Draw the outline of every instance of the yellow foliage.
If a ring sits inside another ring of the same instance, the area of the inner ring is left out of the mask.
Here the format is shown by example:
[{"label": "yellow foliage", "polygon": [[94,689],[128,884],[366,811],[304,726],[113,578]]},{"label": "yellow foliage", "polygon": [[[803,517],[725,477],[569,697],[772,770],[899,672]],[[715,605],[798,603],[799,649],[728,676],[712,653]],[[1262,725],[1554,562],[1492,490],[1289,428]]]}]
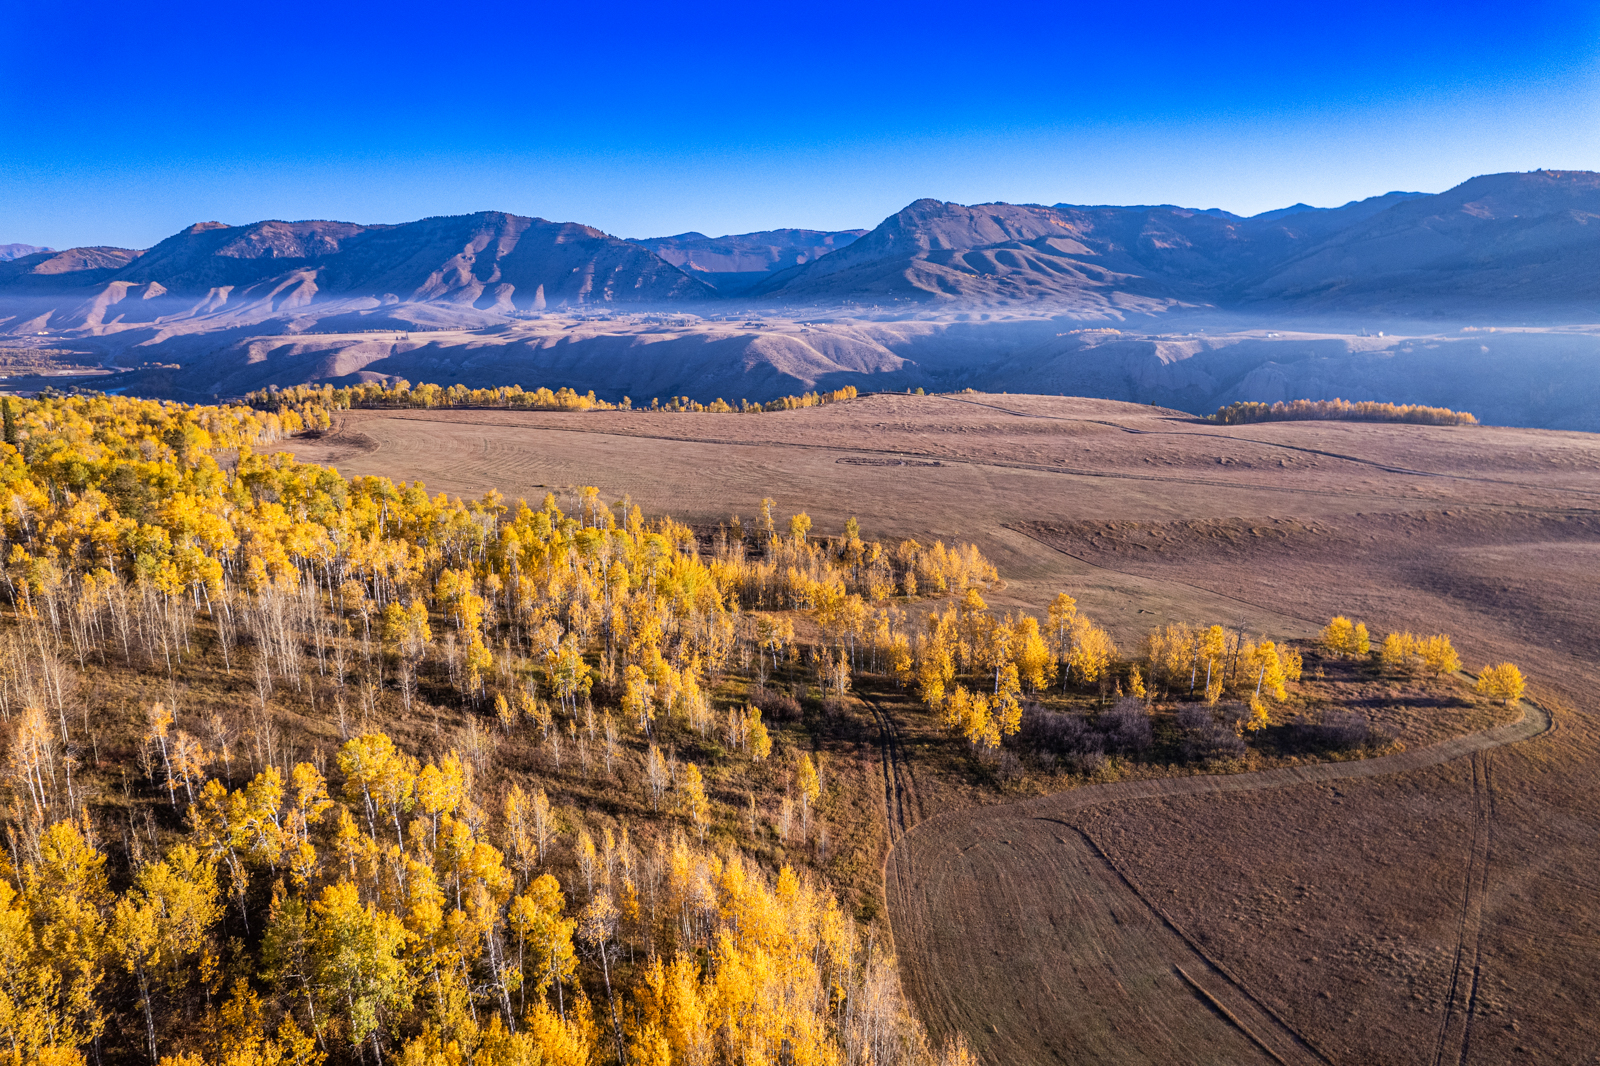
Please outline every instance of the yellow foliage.
[{"label": "yellow foliage", "polygon": [[1459,671],[1462,666],[1459,656],[1453,647],[1449,636],[1440,634],[1418,640],[1417,650],[1426,671],[1438,676]]},{"label": "yellow foliage", "polygon": [[1479,694],[1512,705],[1522,698],[1526,688],[1525,680],[1519,668],[1510,662],[1504,662],[1493,666],[1486,665],[1480,673],[1474,690]]}]

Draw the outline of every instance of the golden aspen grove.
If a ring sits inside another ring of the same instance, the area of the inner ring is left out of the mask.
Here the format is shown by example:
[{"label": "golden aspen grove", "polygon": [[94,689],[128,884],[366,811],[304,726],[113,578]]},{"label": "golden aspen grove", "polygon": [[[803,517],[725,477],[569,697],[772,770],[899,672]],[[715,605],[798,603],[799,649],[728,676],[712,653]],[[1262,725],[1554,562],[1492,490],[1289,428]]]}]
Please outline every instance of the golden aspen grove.
[{"label": "golden aspen grove", "polygon": [[[570,388],[525,390],[519,385],[475,389],[459,384],[447,386],[426,383],[415,385],[402,379],[344,387],[303,385],[248,393],[246,403],[263,410],[289,409],[313,412],[358,408],[446,409],[458,407],[556,411],[634,410],[629,396],[614,404],[596,398],[592,390],[582,395]],[[704,404],[686,396],[652,400],[649,410],[688,413],[757,413],[806,409],[853,399],[859,394],[853,385],[836,390],[789,395],[763,403],[743,399],[732,404],[719,398]]]},{"label": "golden aspen grove", "polygon": [[1239,401],[1221,408],[1209,418],[1223,425],[1239,425],[1263,422],[1321,420],[1371,422],[1392,422],[1431,425],[1478,425],[1478,420],[1473,414],[1441,407],[1373,401],[1315,400],[1303,399],[1269,404],[1251,401]]},{"label": "golden aspen grove", "polygon": [[[751,517],[697,529],[582,487],[532,503],[491,493],[467,502],[380,477],[348,478],[270,449],[288,435],[331,426],[334,409],[362,403],[488,403],[587,410],[577,395],[420,387],[259,393],[249,406],[193,406],[99,395],[10,400],[0,458],[6,620],[0,628],[0,788],[6,838],[0,870],[0,1062],[179,1066],[743,1064],[964,1064],[973,1061],[962,1039],[931,1043],[903,998],[881,915],[852,905],[830,872],[827,804],[839,774],[824,739],[861,690],[903,692],[943,728],[950,767],[998,793],[1033,773],[1046,789],[1134,774],[1174,774],[1390,749],[1393,739],[1350,721],[1311,670],[1442,684],[1462,666],[1446,635],[1389,634],[1375,650],[1363,624],[1335,617],[1318,640],[1297,645],[1221,624],[1159,623],[1136,647],[1122,647],[1063,591],[1036,613],[991,608],[1003,580],[975,545],[871,540],[854,521],[828,534],[763,498]],[[1477,693],[1506,706],[1522,696],[1523,675],[1508,663],[1485,670]]]}]

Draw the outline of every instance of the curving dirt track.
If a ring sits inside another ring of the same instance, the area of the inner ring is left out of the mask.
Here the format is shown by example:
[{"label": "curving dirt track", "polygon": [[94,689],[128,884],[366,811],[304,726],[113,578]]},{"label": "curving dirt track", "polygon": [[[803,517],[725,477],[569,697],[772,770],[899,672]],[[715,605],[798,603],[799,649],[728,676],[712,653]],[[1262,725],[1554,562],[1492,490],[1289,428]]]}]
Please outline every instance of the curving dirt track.
[{"label": "curving dirt track", "polygon": [[[903,982],[936,1037],[962,1031],[983,1060],[992,1063],[1315,1063],[1332,1061],[1312,1040],[1227,970],[1136,884],[1070,815],[1090,807],[1172,797],[1254,792],[1398,774],[1472,756],[1478,778],[1482,752],[1544,734],[1553,727],[1549,713],[1534,705],[1517,723],[1390,756],[1225,776],[1202,776],[1093,786],[1017,804],[946,814],[919,824],[895,843],[886,866],[887,898]],[[1475,844],[1449,999],[1433,1062],[1461,1062],[1468,1034],[1481,915],[1484,865]]]}]

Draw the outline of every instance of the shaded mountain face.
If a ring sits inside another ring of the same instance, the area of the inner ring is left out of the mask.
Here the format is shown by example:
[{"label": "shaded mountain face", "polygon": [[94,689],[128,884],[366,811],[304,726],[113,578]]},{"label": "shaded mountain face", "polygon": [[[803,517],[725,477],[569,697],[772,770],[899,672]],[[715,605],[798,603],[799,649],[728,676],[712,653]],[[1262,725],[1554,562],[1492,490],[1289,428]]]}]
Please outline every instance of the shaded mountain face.
[{"label": "shaded mountain face", "polygon": [[1244,280],[1269,270],[1344,229],[1424,194],[1393,193],[1330,210],[1298,206],[1247,219],[1217,210],[1200,211],[1170,206],[1145,207],[988,204],[969,206],[924,199],[914,203],[847,248],[814,263],[780,272],[754,291],[779,299],[824,300],[841,292],[855,297],[986,302],[1052,302],[1123,309],[1230,301]]},{"label": "shaded mountain face", "polygon": [[1242,288],[1242,301],[1312,309],[1374,308],[1404,310],[1420,306],[1438,314],[1490,308],[1591,304],[1600,290],[1600,173],[1542,171],[1476,177],[1442,194],[1409,200],[1343,228]]},{"label": "shaded mountain face", "polygon": [[715,287],[725,295],[745,291],[775,271],[808,263],[848,245],[869,231],[862,229],[839,231],[822,231],[803,229],[779,229],[711,238],[697,232],[689,232],[669,237],[638,239],[631,242],[647,248],[667,261]]},{"label": "shaded mountain face", "polygon": [[584,225],[488,212],[473,215],[431,218],[394,226],[363,226],[339,222],[265,222],[239,228],[202,223],[156,245],[117,279],[161,285],[171,292],[199,293],[229,287],[247,292],[293,279],[306,297],[320,293],[369,296],[400,302],[435,301],[507,310],[534,306],[542,287],[545,302],[591,303],[664,301],[709,295],[708,289],[647,251]]},{"label": "shaded mountain face", "polygon": [[97,248],[31,255],[0,265],[0,297],[23,297],[25,306],[4,308],[12,320],[34,325],[45,310],[50,328],[95,327],[114,320],[141,321],[201,315],[268,315],[299,310],[318,300],[354,301],[357,306],[432,303],[499,313],[567,304],[656,303],[709,299],[715,291],[647,250],[583,225],[488,212],[473,215],[431,218],[400,225],[365,226],[333,221],[263,222],[241,227],[212,222],[197,224],[143,252]]},{"label": "shaded mountain face", "polygon": [[108,280],[143,253],[136,250],[105,247],[86,247],[57,252],[45,250],[0,263],[0,292],[17,291],[51,291],[88,288]]},{"label": "shaded mountain face", "polygon": [[1539,172],[1478,177],[1441,194],[1392,193],[1326,210],[1299,205],[1250,217],[1167,206],[1143,207],[989,204],[970,206],[930,200],[916,201],[852,244],[814,262],[775,273],[752,291],[775,301],[813,303],[898,301],[987,304],[1048,303],[1070,311],[1115,313],[1193,305],[1319,312],[1373,311],[1413,315],[1492,313],[1500,309],[1583,308],[1600,294],[1600,175],[1589,172]]},{"label": "shaded mountain face", "polygon": [[12,260],[35,254],[52,252],[56,249],[19,243],[0,244],[0,262]]},{"label": "shaded mountain face", "polygon": [[822,231],[803,229],[779,229],[711,238],[694,231],[669,237],[638,239],[630,241],[648,249],[679,268],[711,273],[734,272],[767,272],[807,263],[850,244],[868,232],[864,229],[837,231]]}]

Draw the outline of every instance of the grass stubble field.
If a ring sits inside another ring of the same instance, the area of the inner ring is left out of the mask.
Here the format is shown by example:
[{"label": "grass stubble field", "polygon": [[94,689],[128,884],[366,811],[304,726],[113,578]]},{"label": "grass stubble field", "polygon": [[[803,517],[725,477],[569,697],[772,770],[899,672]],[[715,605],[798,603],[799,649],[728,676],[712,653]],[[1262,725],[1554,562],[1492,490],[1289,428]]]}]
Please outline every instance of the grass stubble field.
[{"label": "grass stubble field", "polygon": [[[755,416],[474,410],[346,412],[329,435],[293,442],[297,457],[360,473],[424,480],[434,492],[539,497],[584,483],[687,522],[713,524],[773,496],[782,515],[805,508],[825,533],[855,514],[869,535],[975,540],[1008,583],[990,604],[1038,609],[1064,589],[1129,650],[1157,623],[1204,620],[1285,637],[1310,637],[1335,612],[1365,619],[1375,634],[1397,629],[1452,633],[1468,667],[1511,658],[1531,679],[1527,716],[1441,745],[1426,702],[1387,710],[1408,749],[1389,761],[1102,785],[1021,799],[970,783],[934,761],[936,724],[896,691],[857,691],[867,728],[833,765],[855,785],[833,849],[855,865],[861,903],[886,902],[904,984],[936,1039],[960,1030],[986,1063],[1471,1063],[1600,1061],[1600,797],[1594,699],[1600,673],[1600,437],[1521,429],[1312,422],[1219,427],[1167,409],[1058,397],[967,394],[954,396],[877,396],[823,408]],[[1377,684],[1361,695],[1378,719],[1402,694]]]}]

